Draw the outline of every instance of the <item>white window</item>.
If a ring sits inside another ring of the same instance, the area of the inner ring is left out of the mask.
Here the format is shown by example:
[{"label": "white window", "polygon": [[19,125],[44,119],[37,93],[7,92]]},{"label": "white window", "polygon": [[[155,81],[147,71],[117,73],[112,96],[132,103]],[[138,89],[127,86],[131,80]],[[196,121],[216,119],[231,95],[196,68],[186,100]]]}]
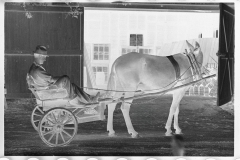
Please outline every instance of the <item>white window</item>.
[{"label": "white window", "polygon": [[99,72],[103,72],[105,75],[105,83],[107,83],[108,79],[108,67],[106,66],[93,66],[95,67],[91,67],[93,68],[93,72],[96,79],[96,73]]},{"label": "white window", "polygon": [[140,47],[142,48],[138,47],[133,47],[129,46],[131,47],[123,47],[121,52],[121,56],[122,55],[132,52],[136,52],[145,54],[149,54],[152,53],[152,49],[151,49],[148,47]]},{"label": "white window", "polygon": [[140,48],[139,51],[139,53],[148,54],[152,53],[151,52],[151,49],[145,48]]},{"label": "white window", "polygon": [[107,44],[94,44],[94,50],[93,48],[94,52],[93,50],[94,55],[93,56],[93,60],[109,60],[109,45]]},{"label": "white window", "polygon": [[122,49],[122,55],[132,52],[137,52],[137,49],[134,47],[125,47],[123,48]]}]

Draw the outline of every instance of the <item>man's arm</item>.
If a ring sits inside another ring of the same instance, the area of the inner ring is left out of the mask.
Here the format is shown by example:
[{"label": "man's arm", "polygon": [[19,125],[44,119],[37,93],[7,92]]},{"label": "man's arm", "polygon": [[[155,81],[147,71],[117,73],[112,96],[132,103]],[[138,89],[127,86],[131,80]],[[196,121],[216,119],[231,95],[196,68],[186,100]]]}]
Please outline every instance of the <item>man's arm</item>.
[{"label": "man's arm", "polygon": [[52,84],[56,82],[58,78],[56,77],[54,77],[50,74],[45,71],[46,70],[40,69],[37,75],[39,76],[37,77],[39,77],[45,81],[46,81],[50,84]]}]

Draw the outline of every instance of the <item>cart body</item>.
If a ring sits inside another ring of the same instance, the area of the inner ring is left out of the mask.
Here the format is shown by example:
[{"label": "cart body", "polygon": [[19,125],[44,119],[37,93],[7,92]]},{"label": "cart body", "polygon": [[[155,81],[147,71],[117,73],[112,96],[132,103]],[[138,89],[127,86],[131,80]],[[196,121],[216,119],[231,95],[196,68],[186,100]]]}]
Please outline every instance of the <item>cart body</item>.
[{"label": "cart body", "polygon": [[[35,97],[36,99],[36,106],[33,111],[31,117],[31,122],[34,128],[34,129],[38,131],[41,138],[46,144],[52,147],[59,146],[63,146],[69,144],[77,133],[78,123],[91,122],[91,121],[104,120],[105,118],[104,112],[105,108],[105,104],[88,105],[87,107],[83,104],[74,104],[70,102],[75,100],[70,98],[69,100],[67,90],[63,88],[58,88],[53,85],[49,87],[36,87],[33,78],[29,75],[27,75],[27,83],[29,88]],[[70,128],[69,125],[73,125]]]}]

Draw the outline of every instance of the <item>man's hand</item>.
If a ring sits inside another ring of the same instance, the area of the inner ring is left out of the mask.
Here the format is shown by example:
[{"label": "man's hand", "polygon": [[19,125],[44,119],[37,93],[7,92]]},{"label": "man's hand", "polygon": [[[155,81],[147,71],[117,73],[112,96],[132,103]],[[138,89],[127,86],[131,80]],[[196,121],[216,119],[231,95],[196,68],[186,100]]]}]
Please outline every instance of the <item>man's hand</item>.
[{"label": "man's hand", "polygon": [[100,96],[100,92],[98,92],[95,97],[92,98],[92,102],[94,103],[98,102],[98,100]]},{"label": "man's hand", "polygon": [[56,76],[51,78],[51,82],[49,83],[54,84],[60,77],[61,76]]}]

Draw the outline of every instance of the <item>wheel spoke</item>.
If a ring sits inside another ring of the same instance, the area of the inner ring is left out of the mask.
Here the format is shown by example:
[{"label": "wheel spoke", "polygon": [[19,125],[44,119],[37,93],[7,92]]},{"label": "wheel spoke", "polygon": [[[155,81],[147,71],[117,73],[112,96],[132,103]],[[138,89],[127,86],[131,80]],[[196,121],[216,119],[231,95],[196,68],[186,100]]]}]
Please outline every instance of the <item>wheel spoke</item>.
[{"label": "wheel spoke", "polygon": [[64,142],[65,144],[65,140],[62,134],[62,132],[60,132],[60,135],[62,139]]},{"label": "wheel spoke", "polygon": [[53,117],[56,123],[57,123],[57,121],[55,116],[52,111],[51,114]]},{"label": "wheel spoke", "polygon": [[63,129],[75,129],[75,127],[63,127]]},{"label": "wheel spoke", "polygon": [[60,122],[64,124],[63,122],[65,121],[66,117],[66,115],[62,115],[64,116],[60,118],[61,121]]},{"label": "wheel spoke", "polygon": [[58,137],[59,133],[57,131],[56,136],[56,144],[58,144],[58,140],[59,136]]},{"label": "wheel spoke", "polygon": [[[54,130],[44,133],[43,134],[44,136],[53,132],[55,131]],[[46,129],[45,127],[44,129]]]},{"label": "wheel spoke", "polygon": [[54,135],[55,135],[55,131],[48,140],[50,142]]},{"label": "wheel spoke", "polygon": [[43,115],[45,113],[38,107],[35,109],[39,110]]},{"label": "wheel spoke", "polygon": [[73,118],[72,117],[68,117],[68,119],[64,124],[63,122],[64,125],[68,123],[73,121]]},{"label": "wheel spoke", "polygon": [[34,120],[36,121],[32,121],[35,123],[41,121],[39,120]]},{"label": "wheel spoke", "polygon": [[57,115],[57,120],[60,121],[60,117],[61,113],[60,111]]},{"label": "wheel spoke", "polygon": [[47,117],[45,118],[53,124],[57,124],[55,123],[51,120],[50,121],[49,117]]},{"label": "wheel spoke", "polygon": [[44,115],[41,115],[34,113],[34,116],[37,116],[42,117]]},{"label": "wheel spoke", "polygon": [[64,125],[71,122],[73,120],[71,119],[69,120],[67,120],[64,124]]},{"label": "wheel spoke", "polygon": [[46,128],[50,128],[51,127],[52,129],[54,125],[42,125],[42,127]]},{"label": "wheel spoke", "polygon": [[72,137],[69,133],[64,130],[63,131],[64,133],[70,137]]}]

